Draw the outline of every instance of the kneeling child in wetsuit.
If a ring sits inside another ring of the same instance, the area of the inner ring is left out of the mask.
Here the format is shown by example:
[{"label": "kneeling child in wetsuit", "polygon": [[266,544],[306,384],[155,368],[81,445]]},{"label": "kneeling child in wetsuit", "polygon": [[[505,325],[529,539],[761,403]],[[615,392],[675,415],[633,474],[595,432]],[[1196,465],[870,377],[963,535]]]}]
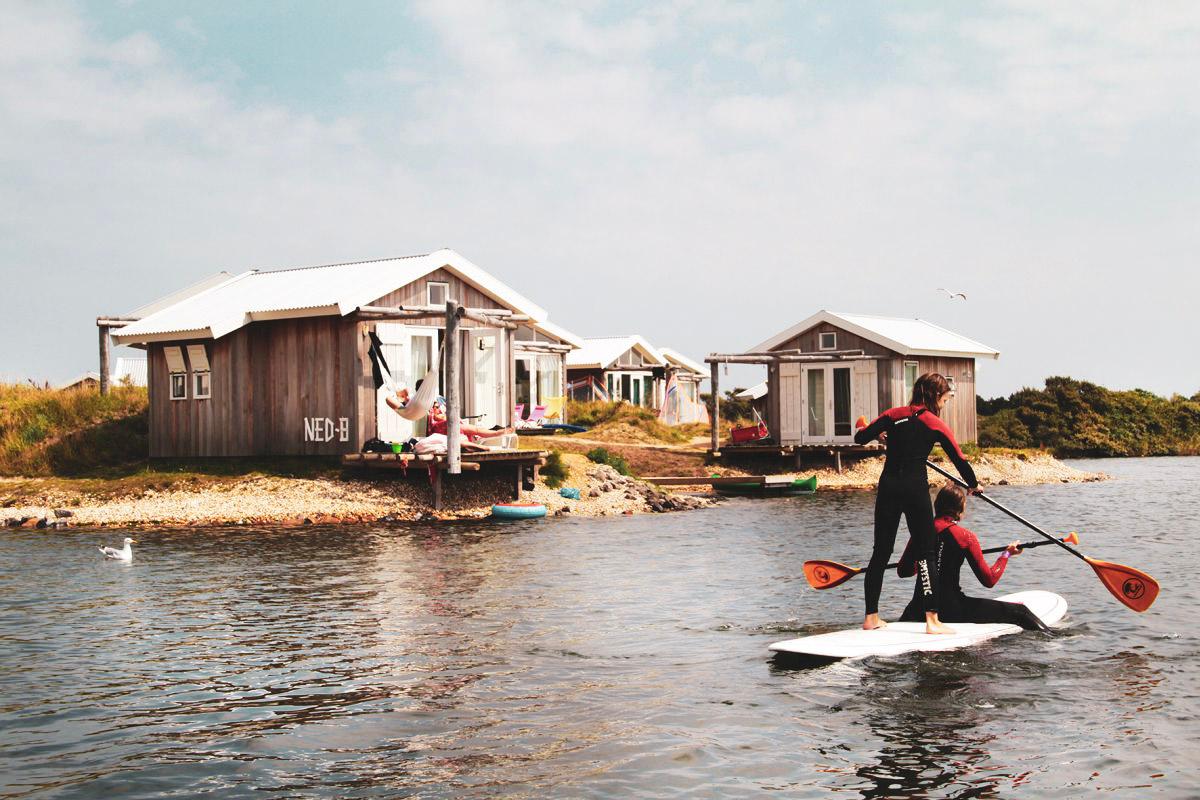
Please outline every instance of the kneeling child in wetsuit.
[{"label": "kneeling child in wetsuit", "polygon": [[[974,533],[958,524],[965,511],[966,494],[957,486],[950,484],[940,490],[934,503],[935,519],[938,588],[940,620],[946,622],[983,623],[1013,623],[1027,630],[1050,630],[1025,605],[990,599],[969,597],[962,590],[959,579],[960,570],[964,562],[968,562],[980,583],[989,588],[996,585],[1004,571],[1010,557],[1021,553],[1017,541],[1011,544],[990,567],[984,559],[978,539]],[[923,588],[918,580],[911,600],[899,621],[922,622],[925,618]],[[902,577],[915,576],[918,551],[914,539],[909,539],[896,571]]]}]

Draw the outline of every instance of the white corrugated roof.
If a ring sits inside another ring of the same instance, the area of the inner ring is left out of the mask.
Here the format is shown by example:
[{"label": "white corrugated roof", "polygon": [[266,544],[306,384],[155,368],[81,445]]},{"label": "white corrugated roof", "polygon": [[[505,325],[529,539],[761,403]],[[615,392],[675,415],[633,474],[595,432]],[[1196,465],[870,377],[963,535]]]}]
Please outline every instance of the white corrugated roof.
[{"label": "white corrugated roof", "polygon": [[746,398],[755,400],[765,396],[768,392],[768,383],[764,381],[754,386],[736,393],[736,397]]},{"label": "white corrugated roof", "polygon": [[925,320],[833,312],[822,310],[800,323],[753,347],[749,352],[768,351],[821,323],[831,324],[905,355],[949,356],[953,357],[998,358],[1000,352],[979,342],[960,335]]},{"label": "white corrugated roof", "polygon": [[659,353],[667,360],[675,364],[699,375],[709,375],[709,370],[696,361],[671,348],[658,348]]},{"label": "white corrugated roof", "polygon": [[585,338],[581,348],[567,354],[566,365],[570,368],[586,368],[605,369],[614,364],[624,352],[632,348],[638,349],[656,366],[665,366],[665,360],[661,354],[639,335],[625,335],[627,336]]},{"label": "white corrugated roof", "polygon": [[121,383],[127,376],[133,386],[147,386],[147,358],[117,357],[115,367],[111,373],[111,378],[114,383]]},{"label": "white corrugated roof", "polygon": [[443,249],[430,254],[361,262],[240,273],[157,311],[114,332],[114,340],[120,344],[184,338],[218,338],[256,320],[325,315],[345,315],[442,267],[469,283],[500,304],[537,322],[545,322],[548,312],[451,249]]},{"label": "white corrugated roof", "polygon": [[535,329],[540,331],[563,342],[571,345],[576,348],[580,348],[584,346],[584,340],[575,334],[547,320],[543,320],[532,324]]}]

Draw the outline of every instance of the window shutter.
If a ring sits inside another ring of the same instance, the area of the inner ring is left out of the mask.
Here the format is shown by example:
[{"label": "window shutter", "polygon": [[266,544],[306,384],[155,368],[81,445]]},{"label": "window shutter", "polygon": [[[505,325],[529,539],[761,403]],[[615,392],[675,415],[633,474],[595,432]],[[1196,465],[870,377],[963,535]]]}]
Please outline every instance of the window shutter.
[{"label": "window shutter", "polygon": [[206,353],[206,349],[204,345],[187,345],[188,358],[194,371],[209,371],[210,369]]},{"label": "window shutter", "polygon": [[182,348],[175,346],[170,346],[162,348],[166,359],[168,367],[168,371],[172,373],[182,373],[186,372],[186,367],[183,359]]}]

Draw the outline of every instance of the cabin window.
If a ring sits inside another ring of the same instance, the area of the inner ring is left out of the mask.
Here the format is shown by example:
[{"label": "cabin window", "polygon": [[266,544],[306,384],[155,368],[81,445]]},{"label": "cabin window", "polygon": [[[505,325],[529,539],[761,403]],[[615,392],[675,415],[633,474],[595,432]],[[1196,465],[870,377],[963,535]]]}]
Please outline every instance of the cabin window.
[{"label": "cabin window", "polygon": [[561,357],[550,355],[538,355],[536,359],[536,382],[538,394],[538,402],[544,405],[551,398],[561,397],[563,393],[561,377]]},{"label": "cabin window", "polygon": [[191,368],[193,378],[192,382],[194,399],[208,399],[211,395],[211,380],[210,367],[205,346],[201,344],[187,345],[187,355]]},{"label": "cabin window", "polygon": [[913,391],[919,372],[919,366],[918,362],[910,361],[905,361],[903,367],[904,396],[900,402],[909,403],[913,395]]},{"label": "cabin window", "polygon": [[821,332],[819,335],[819,350],[825,351],[837,349],[837,336],[836,332]]},{"label": "cabin window", "polygon": [[166,361],[169,374],[169,380],[170,396],[172,400],[187,400],[187,369],[183,356],[183,348],[176,346],[168,346],[163,348],[163,354]]},{"label": "cabin window", "polygon": [[945,378],[949,386],[951,396],[954,396],[956,393],[956,387],[954,377],[947,375],[942,376]]},{"label": "cabin window", "polygon": [[193,373],[193,395],[194,399],[207,399],[211,397],[211,373],[207,371],[198,371]]},{"label": "cabin window", "polygon": [[606,373],[606,386],[610,401],[614,401],[618,399],[614,393],[614,377],[612,373]]},{"label": "cabin window", "polygon": [[449,289],[449,282],[428,281],[427,286],[427,304],[431,306],[444,306],[448,299]]}]

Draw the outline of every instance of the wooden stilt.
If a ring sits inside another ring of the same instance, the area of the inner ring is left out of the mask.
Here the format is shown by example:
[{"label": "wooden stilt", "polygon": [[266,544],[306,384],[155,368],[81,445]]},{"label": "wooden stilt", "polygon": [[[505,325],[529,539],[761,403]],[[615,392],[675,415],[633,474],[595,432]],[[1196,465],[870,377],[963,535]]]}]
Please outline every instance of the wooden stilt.
[{"label": "wooden stilt", "polygon": [[524,465],[518,464],[515,468],[515,474],[513,498],[516,501],[520,501],[524,475]]},{"label": "wooden stilt", "polygon": [[434,509],[440,511],[443,505],[443,488],[444,474],[442,469],[434,468],[432,472],[433,505]]},{"label": "wooden stilt", "polygon": [[711,421],[711,451],[714,456],[719,455],[720,398],[719,377],[719,364],[715,361],[710,364],[710,385],[713,401],[713,409]]},{"label": "wooden stilt", "polygon": [[105,395],[109,392],[110,384],[110,335],[109,337],[110,327],[103,325],[98,326],[99,334],[99,388],[100,394]]},{"label": "wooden stilt", "polygon": [[448,300],[446,304],[445,347],[446,366],[447,432],[447,471],[451,474],[461,474],[461,402],[459,380],[460,356],[459,352],[458,331],[460,306],[456,300]]},{"label": "wooden stilt", "polygon": [[836,470],[839,475],[843,473],[842,456],[841,451],[837,450],[835,453]]}]

